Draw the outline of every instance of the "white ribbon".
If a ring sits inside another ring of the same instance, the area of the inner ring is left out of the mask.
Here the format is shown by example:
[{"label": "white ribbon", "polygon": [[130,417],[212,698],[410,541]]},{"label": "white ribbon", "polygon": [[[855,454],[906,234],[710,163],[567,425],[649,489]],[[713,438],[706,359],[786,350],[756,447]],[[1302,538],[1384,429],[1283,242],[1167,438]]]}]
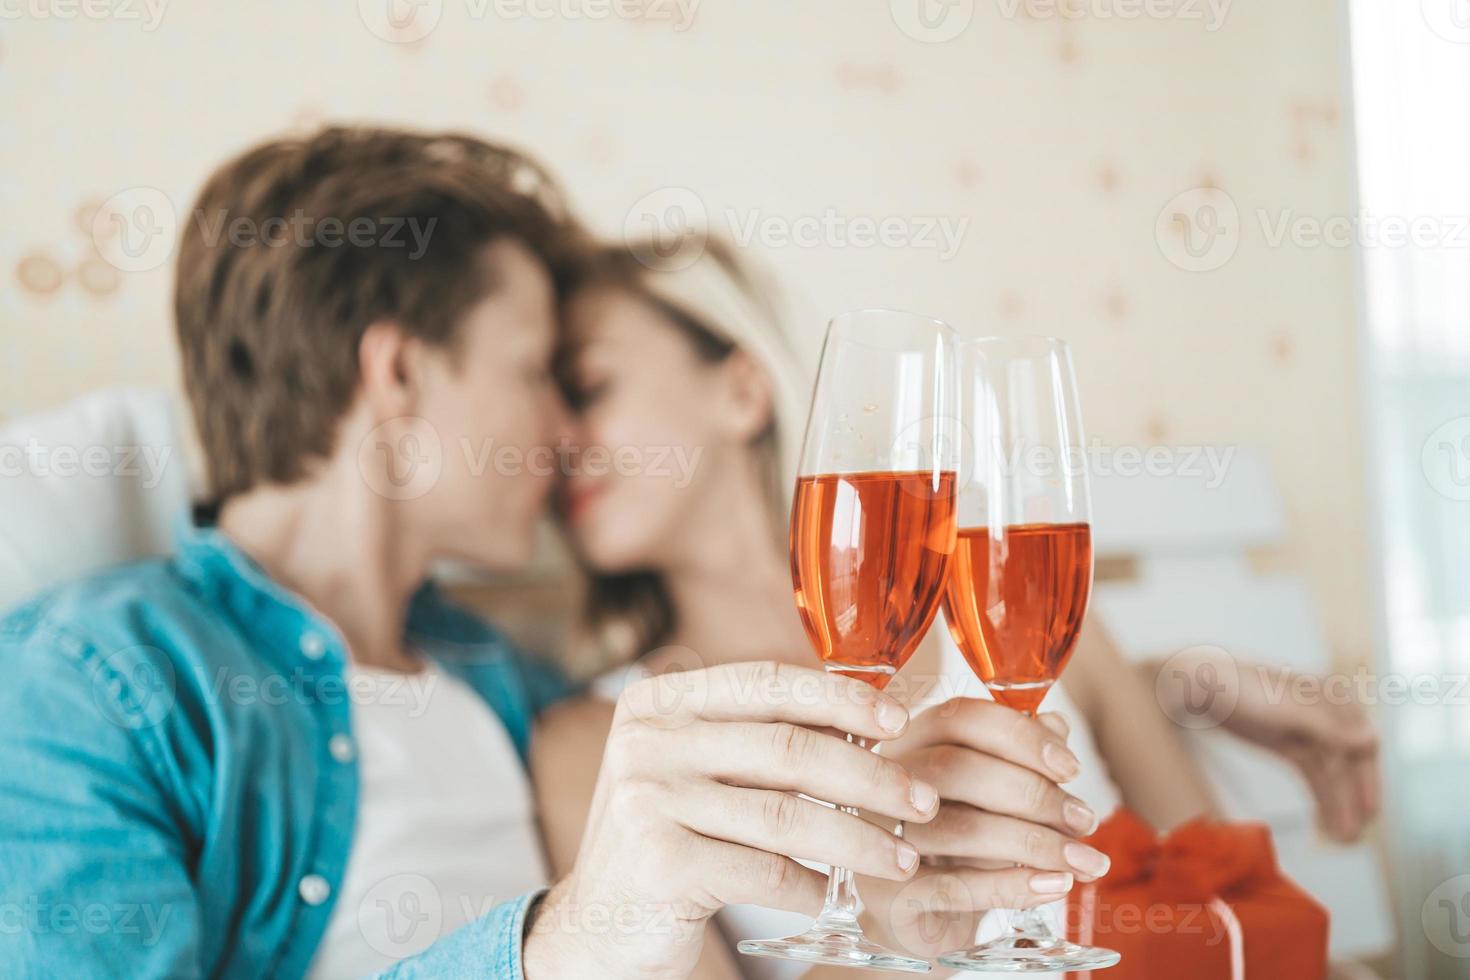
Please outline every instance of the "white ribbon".
[{"label": "white ribbon", "polygon": [[1245,980],[1245,966],[1243,946],[1244,941],[1243,930],[1240,923],[1231,906],[1220,898],[1216,897],[1209,905],[1210,910],[1219,916],[1225,926],[1230,947],[1231,961],[1231,980]]}]

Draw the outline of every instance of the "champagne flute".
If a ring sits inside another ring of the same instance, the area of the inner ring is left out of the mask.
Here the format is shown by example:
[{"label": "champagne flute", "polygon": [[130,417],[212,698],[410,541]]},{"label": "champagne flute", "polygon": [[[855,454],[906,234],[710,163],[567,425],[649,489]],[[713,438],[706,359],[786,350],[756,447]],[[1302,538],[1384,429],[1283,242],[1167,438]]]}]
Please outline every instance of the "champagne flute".
[{"label": "champagne flute", "polygon": [[[1085,446],[1071,355],[1065,343],[1055,338],[981,339],[960,344],[961,416],[966,429],[962,445],[972,477],[960,492],[958,542],[944,596],[945,621],[966,661],[998,702],[1032,716],[1068,662],[1081,628],[1091,588],[1093,570],[1088,479],[1082,456]],[[1008,934],[973,947],[944,954],[938,961],[949,968],[996,972],[1058,972],[1097,969],[1114,965],[1122,958],[1114,951],[1076,945],[1054,934],[1041,908],[1014,913]]]},{"label": "champagne flute", "polygon": [[[804,441],[790,527],[790,546],[795,600],[810,641],[827,670],[862,679],[882,690],[911,656],[936,616],[956,535],[957,381],[953,330],[942,321],[894,310],[863,310],[837,316],[828,327]],[[807,931],[785,939],[740,941],[740,953],[862,968],[928,973],[929,962],[889,950],[865,938],[858,920],[854,880],[850,870],[833,867],[823,909]]]}]

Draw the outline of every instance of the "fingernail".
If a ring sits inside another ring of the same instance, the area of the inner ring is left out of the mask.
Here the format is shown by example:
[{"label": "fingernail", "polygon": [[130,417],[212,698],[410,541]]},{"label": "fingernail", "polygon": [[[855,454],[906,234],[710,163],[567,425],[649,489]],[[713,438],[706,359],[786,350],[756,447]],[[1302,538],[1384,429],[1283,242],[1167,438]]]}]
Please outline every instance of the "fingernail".
[{"label": "fingernail", "polygon": [[1064,847],[1064,855],[1068,863],[1079,872],[1092,877],[1103,877],[1110,868],[1110,859],[1103,853],[1081,843],[1069,842]]},{"label": "fingernail", "polygon": [[1070,734],[1070,724],[1063,714],[1055,712],[1047,712],[1040,716],[1040,720],[1064,739]]},{"label": "fingernail", "polygon": [[1059,780],[1066,781],[1075,777],[1080,771],[1080,764],[1074,754],[1059,742],[1048,742],[1043,749],[1043,759],[1052,772]]},{"label": "fingernail", "polygon": [[1067,893],[1073,886],[1073,874],[1060,872],[1034,874],[1029,881],[1029,887],[1034,894],[1041,895],[1055,895]]},{"label": "fingernail", "polygon": [[876,704],[875,713],[877,722],[880,728],[891,734],[896,734],[902,731],[906,725],[909,717],[907,711],[895,702],[885,698],[880,698]]},{"label": "fingernail", "polygon": [[922,780],[915,779],[911,781],[910,799],[915,809],[923,813],[927,813],[931,811],[938,801],[937,789]]},{"label": "fingernail", "polygon": [[1063,806],[1064,821],[1080,836],[1090,835],[1097,827],[1098,821],[1095,812],[1077,799],[1068,799]]},{"label": "fingernail", "polygon": [[906,872],[911,871],[917,864],[919,860],[919,853],[914,845],[901,839],[896,842],[897,863],[902,871]]}]

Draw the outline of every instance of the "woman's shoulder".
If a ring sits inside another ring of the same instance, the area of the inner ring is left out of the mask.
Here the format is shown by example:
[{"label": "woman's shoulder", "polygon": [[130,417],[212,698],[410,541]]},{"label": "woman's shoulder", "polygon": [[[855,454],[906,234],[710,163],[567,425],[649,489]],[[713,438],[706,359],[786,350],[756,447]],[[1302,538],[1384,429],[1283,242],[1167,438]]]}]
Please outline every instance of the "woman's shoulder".
[{"label": "woman's shoulder", "polygon": [[614,701],[588,693],[560,701],[546,709],[537,720],[533,746],[536,753],[575,745],[585,756],[589,738],[604,740],[611,725],[615,709]]}]

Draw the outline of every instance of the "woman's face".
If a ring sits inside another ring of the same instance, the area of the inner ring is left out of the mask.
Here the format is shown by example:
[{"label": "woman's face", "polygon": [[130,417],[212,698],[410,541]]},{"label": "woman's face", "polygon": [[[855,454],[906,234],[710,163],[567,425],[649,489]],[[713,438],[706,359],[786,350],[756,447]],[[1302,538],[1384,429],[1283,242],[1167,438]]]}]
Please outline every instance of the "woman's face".
[{"label": "woman's face", "polygon": [[578,550],[594,569],[607,573],[661,568],[678,559],[698,537],[701,507],[730,466],[731,458],[748,449],[754,419],[740,374],[744,355],[736,354],[717,362],[702,358],[689,337],[663,313],[631,293],[614,287],[595,287],[573,297],[566,312],[566,347],[562,359],[562,380],[574,412],[572,463],[560,494],[561,515]]}]

